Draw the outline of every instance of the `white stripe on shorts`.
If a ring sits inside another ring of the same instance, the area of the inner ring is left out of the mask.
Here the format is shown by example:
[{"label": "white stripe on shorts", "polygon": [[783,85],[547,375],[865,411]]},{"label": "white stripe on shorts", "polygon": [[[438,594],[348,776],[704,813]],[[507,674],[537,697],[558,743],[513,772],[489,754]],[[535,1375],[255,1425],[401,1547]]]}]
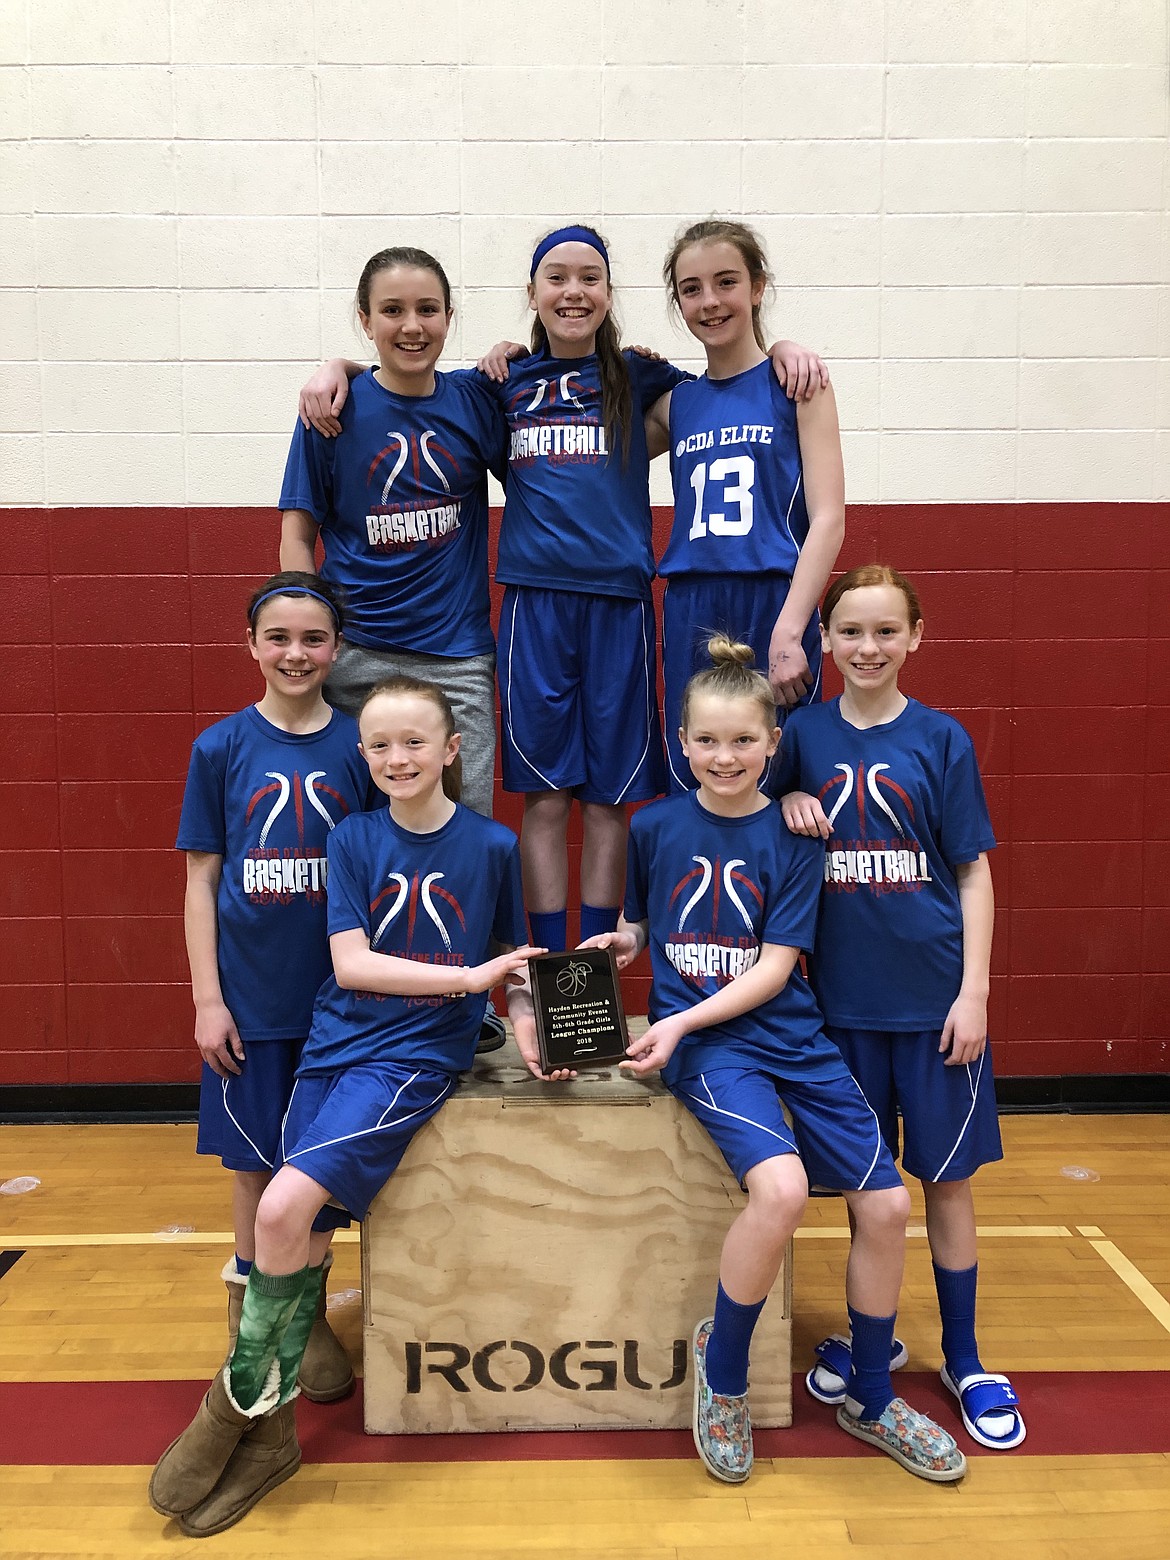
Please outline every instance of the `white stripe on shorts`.
[{"label": "white stripe on shorts", "polygon": [[222,1085],[223,1101],[225,1112],[236,1129],[256,1154],[269,1169],[274,1168],[271,1160],[267,1158],[245,1131],[242,1125],[234,1115],[228,1103],[227,1094],[230,1078],[222,1078]]},{"label": "white stripe on shorts", "polygon": [[644,706],[646,737],[642,752],[634,768],[612,805],[618,805],[623,802],[627,791],[634,782],[647,758],[653,723],[652,714],[655,693],[649,677],[649,652],[646,629],[646,603],[640,603],[643,647],[643,676],[645,693]]},{"label": "white stripe on shorts", "polygon": [[931,1179],[932,1183],[939,1182],[959,1149],[966,1134],[976,1107],[984,1060],[987,1048],[979,1056],[978,1070],[973,1081],[970,1063],[963,1065],[971,1092],[971,1104],[951,1151],[939,1169]]},{"label": "white stripe on shorts", "polygon": [[555,790],[560,788],[538,769],[523,751],[516,740],[512,716],[513,657],[516,615],[520,598],[518,591],[513,598],[511,618],[508,637],[508,702],[505,717],[512,746],[517,755],[548,788]]},{"label": "white stripe on shorts", "polygon": [[715,1104],[714,1097],[704,1074],[700,1074],[700,1081],[708,1096],[706,1101],[695,1095],[686,1096],[702,1107],[728,1119],[740,1121],[757,1129],[789,1145],[790,1151],[799,1154],[795,1141],[785,1134],[781,1134],[748,1117],[722,1109]]},{"label": "white stripe on shorts", "polygon": [[387,1121],[401,1094],[419,1076],[415,1072],[399,1087],[390,1104],[373,1127],[345,1134],[322,1143],[310,1145],[287,1156],[286,1163],[310,1153],[342,1143],[354,1141],[362,1137],[403,1125],[414,1117],[423,1113],[427,1106],[438,1102],[452,1089],[452,1081],[448,1080],[445,1086],[433,1100],[399,1118]]}]

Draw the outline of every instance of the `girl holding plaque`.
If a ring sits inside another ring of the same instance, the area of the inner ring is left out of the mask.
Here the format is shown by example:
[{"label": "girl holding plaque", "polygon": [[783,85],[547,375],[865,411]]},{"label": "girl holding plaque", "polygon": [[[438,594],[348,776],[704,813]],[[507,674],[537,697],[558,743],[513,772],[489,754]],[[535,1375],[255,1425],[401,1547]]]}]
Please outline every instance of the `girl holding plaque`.
[{"label": "girl holding plaque", "polygon": [[[345,817],[328,837],[328,928],[333,970],[320,987],[279,1139],[278,1167],[257,1208],[255,1258],[244,1293],[238,1335],[227,1363],[214,1379],[192,1423],[162,1455],[149,1483],[150,1504],[195,1538],[231,1527],[264,1495],[295,1474],[300,1462],[293,1407],[302,1357],[319,1308],[324,1260],[335,1229],[365,1215],[421,1126],[437,1112],[473,1059],[489,990],[504,984],[520,1051],[539,1077],[531,1004],[524,975],[528,958],[544,950],[524,946],[518,843],[510,830],[458,804],[460,737],[446,695],[434,684],[403,676],[375,687],[360,711],[361,751],[389,807]],[[492,939],[506,950],[491,957]]]},{"label": "girl holding plaque", "polygon": [[824,1032],[816,1003],[797,961],[812,946],[823,870],[823,846],[786,830],[777,807],[757,787],[778,742],[775,696],[767,679],[751,668],[752,649],[717,635],[708,642],[712,666],[691,678],[683,695],[680,742],[698,790],[649,805],[632,819],[624,915],[616,932],[592,940],[594,946],[611,946],[622,968],[649,946],[653,973],[649,1030],[629,1046],[625,1067],[639,1076],[661,1068],[666,1086],[702,1123],[749,1194],[747,1205],[734,1221],[723,1244],[714,1314],[699,1321],[693,1339],[695,1442],[705,1466],[720,1481],[742,1483],[752,1470],[752,1441],[747,1394],[751,1334],[804,1209],[810,1184],[844,1193],[854,1227],[846,1283],[853,1342],[847,1393],[836,1417],[843,1430],[882,1449],[915,1475],[942,1483],[962,1478],[966,1460],[949,1435],[894,1394],[889,1371],[910,1201],[870,1107]]}]

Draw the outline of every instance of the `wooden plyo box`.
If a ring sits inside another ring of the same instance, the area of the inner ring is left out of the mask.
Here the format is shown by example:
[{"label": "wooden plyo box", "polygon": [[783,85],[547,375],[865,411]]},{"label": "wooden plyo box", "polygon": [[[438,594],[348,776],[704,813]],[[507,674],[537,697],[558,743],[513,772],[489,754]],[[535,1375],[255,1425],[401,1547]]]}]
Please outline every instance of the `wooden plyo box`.
[{"label": "wooden plyo box", "polygon": [[[691,1423],[691,1338],[696,1322],[713,1309],[722,1237],[745,1199],[705,1132],[659,1083],[636,1081],[614,1070],[594,1070],[568,1085],[542,1085],[531,1078],[512,1046],[480,1060],[454,1096],[417,1135],[397,1171],[375,1201],[362,1230],[365,1430],[379,1434],[581,1428],[685,1428]],[[752,1422],[767,1428],[791,1423],[791,1249],[752,1340]]]}]

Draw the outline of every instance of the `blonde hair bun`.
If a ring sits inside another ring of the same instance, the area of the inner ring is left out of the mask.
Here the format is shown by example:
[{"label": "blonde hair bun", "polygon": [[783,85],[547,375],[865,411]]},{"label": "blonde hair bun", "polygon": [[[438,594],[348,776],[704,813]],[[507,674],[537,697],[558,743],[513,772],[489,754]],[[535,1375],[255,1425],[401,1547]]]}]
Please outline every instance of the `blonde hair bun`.
[{"label": "blonde hair bun", "polygon": [[727,634],[716,633],[707,641],[707,654],[715,666],[733,666],[753,667],[755,659],[754,652],[749,645],[731,639]]}]

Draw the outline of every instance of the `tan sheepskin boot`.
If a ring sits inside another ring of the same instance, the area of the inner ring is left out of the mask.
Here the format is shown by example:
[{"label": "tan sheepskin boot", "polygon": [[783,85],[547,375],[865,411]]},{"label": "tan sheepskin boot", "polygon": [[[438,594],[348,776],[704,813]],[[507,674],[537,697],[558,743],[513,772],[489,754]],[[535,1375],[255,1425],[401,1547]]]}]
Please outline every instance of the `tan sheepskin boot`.
[{"label": "tan sheepskin boot", "polygon": [[356,1385],[353,1370],[346,1351],[330,1327],[326,1318],[326,1292],[329,1272],[334,1257],[330,1250],[324,1261],[325,1276],[321,1288],[316,1318],[312,1327],[296,1382],[304,1396],[314,1402],[324,1403],[336,1401],[349,1395]]},{"label": "tan sheepskin boot", "polygon": [[180,1528],[184,1535],[195,1538],[208,1536],[221,1532],[235,1524],[267,1494],[294,1475],[300,1465],[301,1454],[296,1432],[294,1405],[289,1401],[255,1422],[254,1428],[240,1440],[218,1482],[208,1497],[180,1518]]},{"label": "tan sheepskin boot", "polygon": [[244,1411],[232,1398],[227,1365],[215,1376],[191,1424],[170,1444],[157,1463],[147,1489],[152,1507],[164,1517],[178,1517],[194,1509],[211,1494],[241,1439],[251,1433],[260,1417],[276,1408],[279,1395],[279,1369],[275,1361],[266,1380],[264,1394],[250,1410]]}]

